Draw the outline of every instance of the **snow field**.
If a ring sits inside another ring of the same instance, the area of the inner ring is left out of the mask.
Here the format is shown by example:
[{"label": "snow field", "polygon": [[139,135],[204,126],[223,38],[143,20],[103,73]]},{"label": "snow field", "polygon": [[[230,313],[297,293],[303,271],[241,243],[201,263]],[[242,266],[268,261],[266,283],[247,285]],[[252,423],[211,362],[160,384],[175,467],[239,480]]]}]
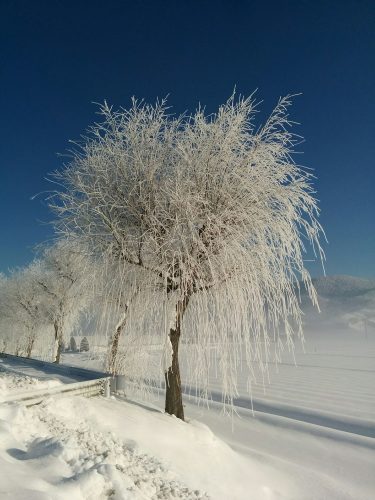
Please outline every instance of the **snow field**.
[{"label": "snow field", "polygon": [[[250,384],[254,410],[260,410],[260,406],[264,404],[270,407],[280,408],[289,406],[304,412],[318,413],[322,415],[336,415],[343,419],[372,421],[375,430],[375,395],[374,386],[375,364],[375,342],[361,340],[362,350],[358,351],[355,335],[351,340],[346,339],[347,346],[345,350],[345,338],[340,337],[341,351],[329,347],[326,341],[307,334],[307,341],[304,354],[299,346],[296,356],[296,365],[291,354],[284,353],[282,361],[276,365],[271,363],[269,369],[269,380],[256,370],[257,379]],[[247,387],[247,378],[245,373],[238,378],[236,405],[251,408],[251,400]],[[210,387],[214,399],[220,399],[220,386],[213,374],[210,378]]]},{"label": "snow field", "polygon": [[374,386],[375,364],[375,338],[362,336],[346,331],[331,331],[327,329],[320,332],[306,331],[305,353],[296,352],[297,367],[291,354],[285,353],[279,367],[273,366],[270,370],[270,383],[263,383],[260,373],[256,383],[252,383],[252,401],[247,392],[246,377],[239,377],[238,396],[234,401],[239,418],[235,418],[233,430],[225,424],[220,413],[222,406],[218,388],[213,377],[209,380],[213,398],[209,412],[203,405],[197,406],[194,397],[186,401],[186,414],[208,424],[215,434],[229,444],[239,453],[263,464],[268,464],[286,479],[293,479],[294,492],[281,482],[279,490],[289,499],[302,500],[373,500],[375,488],[374,466],[375,462],[375,397]]},{"label": "snow field", "polygon": [[[343,329],[337,324],[318,331],[306,328],[305,352],[297,345],[295,367],[293,355],[285,351],[278,366],[271,364],[269,370],[270,382],[256,371],[257,380],[252,382],[252,399],[248,394],[246,370],[239,372],[235,405],[237,415],[232,422],[222,414],[220,385],[212,371],[209,386],[212,397],[209,410],[185,389],[184,400],[187,423],[163,414],[163,391],[155,392],[153,403],[120,399],[52,398],[40,405],[28,409],[15,405],[0,405],[0,497],[18,500],[47,500],[155,499],[274,500],[373,500],[375,488],[375,400],[374,385],[375,363],[375,336],[369,328],[367,332]],[[46,380],[34,381],[38,375],[33,368],[25,378],[16,373],[0,372],[0,387],[5,391],[22,391],[39,384],[51,383]],[[101,357],[86,353],[63,355],[68,364],[100,369]],[[187,344],[181,347],[182,365],[185,350],[195,348]],[[182,380],[187,385],[188,379],[182,366]]]}]

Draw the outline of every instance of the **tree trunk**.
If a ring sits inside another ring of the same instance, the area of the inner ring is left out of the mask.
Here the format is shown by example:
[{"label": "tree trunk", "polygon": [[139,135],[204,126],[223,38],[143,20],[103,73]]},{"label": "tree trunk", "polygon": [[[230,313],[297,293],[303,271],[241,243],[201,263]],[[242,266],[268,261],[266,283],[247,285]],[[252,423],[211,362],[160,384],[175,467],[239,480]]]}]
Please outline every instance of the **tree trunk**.
[{"label": "tree trunk", "polygon": [[32,352],[35,341],[35,335],[36,334],[32,333],[29,338],[26,352],[26,357],[29,358],[31,357]]},{"label": "tree trunk", "polygon": [[109,353],[108,357],[107,366],[108,372],[115,376],[116,373],[116,364],[118,349],[119,344],[121,335],[126,325],[127,321],[127,315],[129,307],[132,302],[136,297],[140,291],[138,287],[136,287],[133,294],[130,298],[129,302],[124,304],[124,310],[122,318],[116,327],[116,329],[111,341]]},{"label": "tree trunk", "polygon": [[59,364],[60,362],[61,353],[62,347],[62,335],[61,326],[58,321],[54,321],[55,341],[55,346],[54,363]]},{"label": "tree trunk", "polygon": [[108,372],[115,376],[116,368],[116,362],[120,337],[125,326],[127,321],[127,312],[128,308],[126,304],[124,314],[122,319],[117,326],[114,334],[112,338],[110,350],[107,364]]},{"label": "tree trunk", "polygon": [[170,329],[169,336],[172,348],[172,363],[167,372],[165,372],[166,394],[165,405],[165,412],[174,415],[184,421],[184,413],[182,401],[182,396],[181,383],[178,354],[179,344],[181,333],[181,327],[182,319],[187,307],[190,297],[188,294],[184,299],[178,302],[176,306],[176,318],[175,327]]},{"label": "tree trunk", "polygon": [[58,340],[57,346],[57,350],[55,359],[54,363],[59,364],[60,362],[61,353],[62,349],[62,340],[60,337]]}]

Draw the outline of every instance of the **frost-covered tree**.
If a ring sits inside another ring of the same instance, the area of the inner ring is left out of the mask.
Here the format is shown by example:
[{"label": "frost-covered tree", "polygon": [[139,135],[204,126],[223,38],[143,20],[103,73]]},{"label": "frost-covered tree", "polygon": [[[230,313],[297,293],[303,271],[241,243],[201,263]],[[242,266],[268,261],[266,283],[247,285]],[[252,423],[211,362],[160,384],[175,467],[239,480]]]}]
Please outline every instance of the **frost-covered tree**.
[{"label": "frost-covered tree", "polygon": [[14,340],[13,335],[13,316],[10,311],[9,305],[8,292],[8,287],[9,279],[4,274],[0,273],[0,352],[11,352],[13,349]]},{"label": "frost-covered tree", "polygon": [[[57,229],[64,234],[78,238],[99,255],[120,266],[142,270],[149,283],[148,294],[163,312],[163,326],[166,337],[165,356],[166,411],[184,419],[178,354],[181,335],[194,337],[193,369],[198,386],[206,383],[210,365],[210,345],[216,345],[219,358],[217,369],[221,374],[224,403],[232,403],[236,392],[236,374],[244,351],[250,376],[255,362],[266,371],[272,339],[276,357],[282,347],[281,332],[285,333],[286,342],[292,349],[294,332],[302,339],[301,313],[298,298],[298,282],[302,278],[314,302],[316,295],[303,260],[305,245],[310,243],[320,255],[318,211],[309,173],[294,162],[293,151],[298,138],[291,133],[288,112],[292,97],[282,98],[262,127],[254,126],[255,104],[254,99],[233,97],[213,115],[206,115],[201,107],[191,116],[174,117],[169,114],[164,101],[153,106],[133,101],[132,109],[115,111],[105,104],[100,108],[104,121],[93,126],[65,169],[55,175],[66,188],[55,195],[52,205],[59,214]],[[149,302],[145,301],[143,311],[138,309],[141,316],[149,313]]]},{"label": "frost-covered tree", "polygon": [[48,316],[54,332],[53,362],[59,363],[64,338],[68,339],[71,332],[92,299],[92,292],[91,281],[93,268],[90,261],[82,248],[71,242],[63,240],[44,250],[42,260],[42,271],[38,278],[39,289],[43,292],[43,306]]},{"label": "frost-covered tree", "polygon": [[38,335],[41,335],[45,328],[47,323],[47,318],[43,303],[43,297],[38,282],[41,266],[40,262],[37,260],[32,262],[29,266],[12,271],[10,277],[3,282],[2,290],[0,293],[0,304],[2,323],[5,322],[7,332],[3,334],[8,338],[7,344],[12,345],[15,354],[22,354],[30,358]]},{"label": "frost-covered tree", "polygon": [[70,351],[75,352],[77,351],[77,346],[75,338],[72,336],[70,339],[70,345],[69,343],[70,349]]},{"label": "frost-covered tree", "polygon": [[80,343],[80,352],[85,352],[89,351],[89,343],[87,337],[83,337]]},{"label": "frost-covered tree", "polygon": [[[123,334],[128,322],[129,316],[129,309],[141,290],[142,274],[136,269],[135,271],[132,265],[125,267],[114,262],[101,262],[96,265],[98,271],[95,276],[95,311],[93,311],[96,317],[96,331],[104,333],[108,337],[106,342],[108,347],[105,362],[105,368],[109,373],[114,374],[120,373],[120,368],[118,364],[118,358],[119,346],[123,339]],[[147,281],[143,285],[147,288]]]}]

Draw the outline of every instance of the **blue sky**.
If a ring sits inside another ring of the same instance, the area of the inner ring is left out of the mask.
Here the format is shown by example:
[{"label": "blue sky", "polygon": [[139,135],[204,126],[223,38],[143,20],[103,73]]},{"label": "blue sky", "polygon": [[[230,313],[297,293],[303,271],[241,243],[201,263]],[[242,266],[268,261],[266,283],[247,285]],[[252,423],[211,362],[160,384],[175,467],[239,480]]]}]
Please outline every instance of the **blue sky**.
[{"label": "blue sky", "polygon": [[[116,106],[128,106],[132,95],[151,101],[169,94],[169,102],[176,112],[191,110],[200,102],[213,112],[232,92],[233,88],[246,95],[257,89],[264,113],[268,113],[282,94],[302,92],[292,110],[292,118],[301,123],[296,129],[307,141],[299,147],[304,153],[298,157],[299,162],[315,170],[317,194],[322,211],[321,217],[329,242],[325,247],[327,258],[327,273],[375,277],[375,10],[374,1],[329,0],[269,1],[262,2],[226,0],[152,1],[21,1],[1,0],[0,5],[0,205],[1,221],[0,272],[28,263],[33,257],[33,246],[51,238],[50,214],[43,194],[32,200],[33,195],[52,188],[45,179],[49,172],[62,167],[63,159],[56,154],[65,152],[71,139],[77,139],[96,118],[94,102],[106,100]],[[313,275],[322,274],[319,266],[310,265]]]}]

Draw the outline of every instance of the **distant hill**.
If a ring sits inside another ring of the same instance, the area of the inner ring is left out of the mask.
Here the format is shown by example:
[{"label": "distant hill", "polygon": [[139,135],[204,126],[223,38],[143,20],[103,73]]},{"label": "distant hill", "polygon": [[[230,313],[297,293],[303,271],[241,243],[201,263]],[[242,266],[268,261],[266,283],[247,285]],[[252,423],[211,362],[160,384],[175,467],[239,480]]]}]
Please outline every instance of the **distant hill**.
[{"label": "distant hill", "polygon": [[335,275],[312,279],[317,292],[319,304],[321,310],[320,314],[317,309],[313,307],[304,288],[301,289],[302,308],[305,314],[305,323],[306,327],[323,329],[332,328],[340,329],[344,328],[354,331],[360,331],[375,335],[375,280],[371,280],[344,275]]},{"label": "distant hill", "polygon": [[333,276],[327,276],[313,279],[313,282],[319,296],[326,297],[352,297],[365,294],[370,291],[375,291],[375,280],[371,280],[345,275],[335,275]]}]

